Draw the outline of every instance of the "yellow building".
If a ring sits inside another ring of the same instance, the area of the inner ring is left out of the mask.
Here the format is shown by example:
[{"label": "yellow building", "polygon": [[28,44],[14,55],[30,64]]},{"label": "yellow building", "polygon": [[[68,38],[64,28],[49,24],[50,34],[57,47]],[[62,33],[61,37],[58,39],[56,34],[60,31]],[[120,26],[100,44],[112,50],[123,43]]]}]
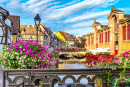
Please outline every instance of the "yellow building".
[{"label": "yellow building", "polygon": [[113,51],[113,53],[119,52],[123,50],[130,50],[130,15],[123,14],[126,12],[119,10],[115,9],[115,7],[113,6],[109,15],[108,16],[108,25],[101,25],[98,21],[97,23],[95,19],[92,27],[93,29],[93,33],[88,35],[87,36],[87,49],[105,48],[110,48],[110,51]]},{"label": "yellow building", "polygon": [[74,44],[74,39],[73,38],[74,36],[69,34],[69,33],[64,32],[62,31],[58,31],[56,34],[57,38],[65,42],[65,46],[68,47],[72,47]]}]

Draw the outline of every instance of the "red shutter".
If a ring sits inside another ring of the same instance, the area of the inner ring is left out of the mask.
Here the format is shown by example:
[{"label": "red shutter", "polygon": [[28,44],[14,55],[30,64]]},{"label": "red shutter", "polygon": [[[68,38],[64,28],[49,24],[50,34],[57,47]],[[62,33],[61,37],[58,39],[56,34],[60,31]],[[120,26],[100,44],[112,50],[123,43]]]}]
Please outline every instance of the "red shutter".
[{"label": "red shutter", "polygon": [[100,35],[100,44],[101,42],[101,33]]},{"label": "red shutter", "polygon": [[129,26],[129,30],[128,33],[129,31],[129,36],[128,36],[130,40],[130,24],[127,26]]},{"label": "red shutter", "polygon": [[91,38],[91,45],[92,43],[92,36]]},{"label": "red shutter", "polygon": [[106,43],[107,41],[107,31],[106,33]]},{"label": "red shutter", "polygon": [[124,26],[124,40],[126,40],[126,37],[125,39],[126,35],[126,26]]},{"label": "red shutter", "polygon": [[122,27],[122,40],[124,40],[124,27]]},{"label": "red shutter", "polygon": [[105,33],[105,43],[106,41],[106,31]]},{"label": "red shutter", "polygon": [[110,42],[110,31],[108,31],[108,42]]},{"label": "red shutter", "polygon": [[94,43],[94,35],[93,37],[93,45]]},{"label": "red shutter", "polygon": [[103,42],[103,32],[102,34],[102,44]]}]

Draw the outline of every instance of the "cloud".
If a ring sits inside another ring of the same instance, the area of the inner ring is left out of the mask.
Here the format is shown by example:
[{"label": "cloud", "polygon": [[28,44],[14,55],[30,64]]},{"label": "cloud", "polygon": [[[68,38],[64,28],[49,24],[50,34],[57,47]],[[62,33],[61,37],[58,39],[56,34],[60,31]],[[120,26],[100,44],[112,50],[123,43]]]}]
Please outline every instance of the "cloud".
[{"label": "cloud", "polygon": [[101,11],[103,12],[92,13],[88,15],[84,15],[78,16],[75,18],[70,18],[65,20],[64,22],[68,23],[73,22],[81,21],[91,19],[100,17],[108,15],[110,12],[111,11]]},{"label": "cloud", "polygon": [[10,0],[0,0],[0,3],[6,2]]},{"label": "cloud", "polygon": [[[72,25],[68,27],[67,27],[65,31],[73,35],[81,36],[86,34],[92,32],[93,28],[92,30],[93,21],[94,23],[93,19],[92,21],[83,22]],[[101,23],[101,25],[107,25],[108,24],[108,20],[98,20],[96,21]],[[70,31],[70,29],[71,29],[71,30]]]},{"label": "cloud", "polygon": [[[84,1],[77,3],[73,5],[68,6],[64,8],[56,9],[51,13],[50,14],[49,16],[48,14],[48,18],[53,19],[59,19],[63,17],[65,17],[71,14],[75,14],[74,13],[85,8],[87,9],[95,7],[95,8],[98,7],[103,7],[110,4],[111,3],[115,3],[113,2],[117,0],[84,0]],[[105,5],[103,4],[106,3]]]},{"label": "cloud", "polygon": [[86,34],[92,32],[92,28],[90,27],[86,28],[81,28],[74,30],[66,30],[64,31],[73,35],[80,36],[81,36]]},{"label": "cloud", "polygon": [[130,11],[130,8],[118,8],[118,9],[123,11],[128,12]]},{"label": "cloud", "polygon": [[6,7],[13,9],[20,8],[20,5],[18,0],[11,0],[10,2],[6,4]]},{"label": "cloud", "polygon": [[[42,11],[43,9],[46,9],[47,7],[55,4],[58,4],[59,2],[52,2],[52,1],[54,1],[54,0],[42,0],[42,1],[38,1],[38,0],[31,0],[25,3],[21,3],[21,5],[24,11],[28,11],[33,13],[36,14],[36,13],[40,13],[40,11]],[[51,2],[51,3],[50,3]]]}]

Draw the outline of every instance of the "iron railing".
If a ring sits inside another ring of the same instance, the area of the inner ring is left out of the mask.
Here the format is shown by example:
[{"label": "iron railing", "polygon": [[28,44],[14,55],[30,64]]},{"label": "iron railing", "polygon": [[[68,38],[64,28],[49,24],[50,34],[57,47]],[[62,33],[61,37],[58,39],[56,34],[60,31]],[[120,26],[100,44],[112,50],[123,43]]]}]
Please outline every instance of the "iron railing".
[{"label": "iron railing", "polygon": [[[99,74],[99,69],[95,68],[90,68],[86,69],[12,69],[2,70],[3,72],[3,87],[6,87],[6,79],[9,83],[9,87],[13,87],[18,87],[18,85],[16,85],[16,82],[19,80],[17,79],[22,79],[23,83],[20,84],[24,86],[22,87],[35,87],[34,84],[35,80],[40,79],[41,79],[43,87],[55,87],[52,84],[53,79],[57,79],[58,80],[58,84],[61,85],[65,84],[66,79],[71,78],[73,81],[73,83],[80,83],[80,81],[82,78],[86,78],[88,80],[88,84],[93,86],[94,87],[95,87],[95,81],[97,78],[101,78],[102,80],[102,87],[113,87],[112,86],[111,82],[114,77],[120,78],[119,77],[118,73],[119,74],[122,70],[123,72],[123,68],[119,68],[115,70],[101,68]],[[107,78],[108,74],[105,72],[110,72],[113,74],[109,77],[110,79],[109,86],[107,84],[107,80],[103,77],[106,76]],[[123,75],[127,78],[128,77],[130,77],[130,68],[127,68],[125,74]],[[64,75],[66,76],[62,79],[58,76],[60,75]],[[77,79],[72,75],[80,75]],[[15,76],[15,78],[13,80],[9,77],[11,76]],[[15,83],[15,85],[15,86],[14,85]]]}]

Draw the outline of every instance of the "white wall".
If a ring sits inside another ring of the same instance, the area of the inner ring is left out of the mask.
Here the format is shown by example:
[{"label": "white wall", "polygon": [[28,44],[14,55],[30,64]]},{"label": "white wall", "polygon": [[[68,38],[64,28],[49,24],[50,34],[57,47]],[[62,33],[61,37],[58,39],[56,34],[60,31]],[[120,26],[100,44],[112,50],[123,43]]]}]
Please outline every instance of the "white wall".
[{"label": "white wall", "polygon": [[3,44],[0,44],[0,54],[2,52]]},{"label": "white wall", "polygon": [[2,26],[1,28],[0,26],[0,36],[3,36]]},{"label": "white wall", "polygon": [[5,21],[6,24],[11,27],[11,21],[7,18]]}]

